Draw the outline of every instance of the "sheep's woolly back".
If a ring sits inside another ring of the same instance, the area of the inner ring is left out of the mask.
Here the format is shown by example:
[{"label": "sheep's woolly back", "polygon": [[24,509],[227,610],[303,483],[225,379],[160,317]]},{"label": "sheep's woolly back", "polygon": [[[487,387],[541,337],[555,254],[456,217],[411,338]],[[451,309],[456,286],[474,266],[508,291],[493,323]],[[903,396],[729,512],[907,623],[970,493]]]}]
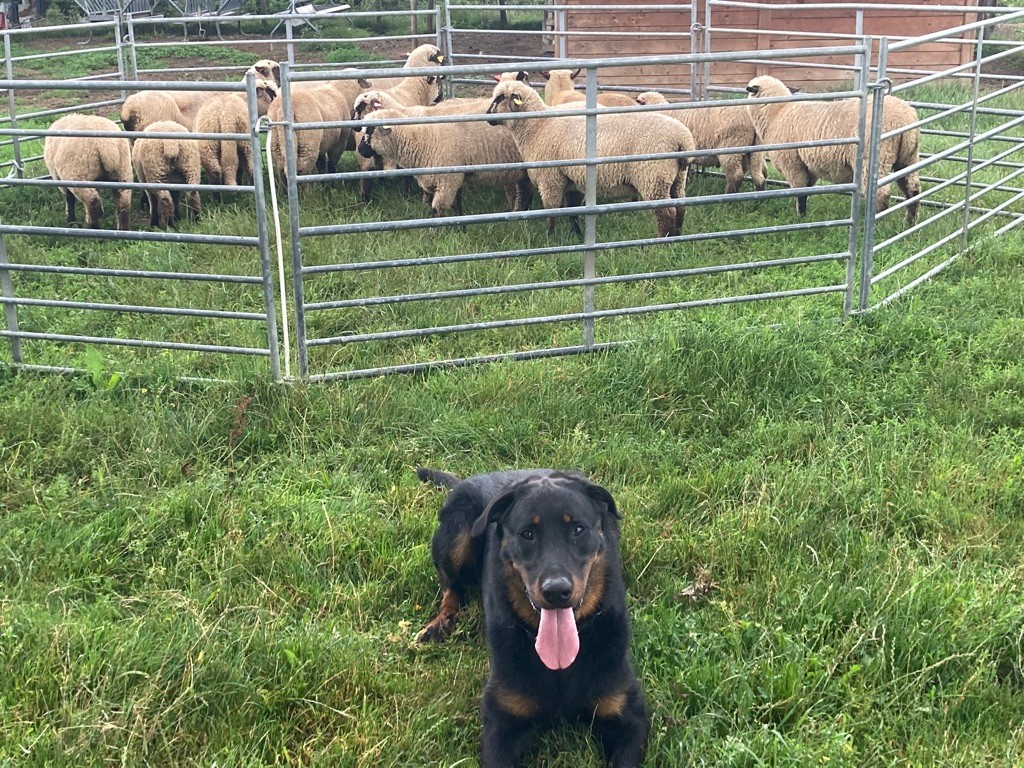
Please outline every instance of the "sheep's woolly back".
[{"label": "sheep's woolly back", "polygon": [[[325,137],[325,129],[312,129],[295,132],[296,170],[299,175],[309,174],[314,171],[323,146],[330,146],[337,138],[329,134]],[[326,122],[317,94],[309,91],[301,91],[292,94],[292,109],[295,123]],[[271,153],[275,168],[283,174],[286,170],[285,155],[285,133],[282,125],[275,125],[271,132]],[[268,110],[267,117],[274,123],[282,123],[284,119],[283,99],[275,99]]]},{"label": "sheep's woolly back", "polygon": [[[47,136],[44,143],[44,161],[53,179],[84,181],[115,181],[132,182],[132,177],[129,142],[125,138],[73,137]],[[121,129],[111,120],[98,116],[73,113],[59,118],[49,127],[53,130],[71,130],[121,133]]]},{"label": "sheep's woolly back", "polygon": [[[537,113],[544,118],[507,121],[525,162],[580,159],[586,156],[586,116],[554,116],[559,111],[546,106],[538,93],[524,82],[504,81],[495,86],[489,113]],[[689,152],[696,148],[691,133],[683,124],[659,114],[597,114],[597,156],[602,157]],[[598,165],[596,169],[598,192],[605,196],[634,191],[647,201],[682,195],[689,159],[671,157],[666,159],[629,161]],[[545,207],[560,207],[568,189],[583,190],[585,185],[585,166],[576,165],[557,168],[531,168],[527,172],[541,194]],[[671,234],[673,229],[662,220],[677,213],[672,208],[653,212],[659,223],[659,234]]]},{"label": "sheep's woolly back", "polygon": [[[182,138],[156,138],[142,137],[135,142],[132,149],[132,162],[140,182],[156,184],[164,183],[198,185],[200,181],[201,160],[198,142],[188,138],[189,131],[183,125],[170,121],[160,121],[147,127],[145,133],[169,133],[182,134]],[[145,191],[150,203],[151,225],[166,226],[178,217],[174,203],[179,195],[163,189]],[[183,192],[188,201],[188,208],[198,217],[199,211],[199,191]]]},{"label": "sheep's woolly back", "polygon": [[[130,143],[126,137],[84,137],[46,136],[44,143],[43,160],[53,180],[132,182],[132,171]],[[72,113],[59,118],[49,127],[53,130],[74,130],[122,133],[118,125],[105,117]],[[74,199],[66,199],[69,222],[73,220],[73,200],[81,201],[86,209],[86,221],[89,226],[96,227],[103,212],[99,192],[94,188],[60,188],[65,197],[69,192]],[[117,214],[117,229],[127,230],[131,195],[131,189],[114,189],[112,194]]]},{"label": "sheep's woolly back", "polygon": [[[380,156],[386,168],[412,168],[462,166],[520,163],[522,159],[511,133],[505,126],[491,126],[482,120],[462,123],[411,124],[369,127],[363,144]],[[483,115],[489,104],[490,99],[453,99],[434,107],[386,108],[373,111],[372,116],[375,120],[444,114]],[[454,204],[467,174],[418,174],[415,178],[423,190],[434,195],[432,205],[436,213],[441,214]],[[520,169],[474,172],[470,176],[474,183],[490,186],[508,186],[526,182],[526,173]],[[513,188],[510,201],[517,195]]]},{"label": "sheep's woolly back", "polygon": [[[757,144],[757,136],[747,108],[743,105],[722,106],[711,103],[699,107],[669,110],[659,113],[679,121],[691,129],[697,150],[709,150],[722,148],[751,146]],[[727,178],[727,192],[738,191],[745,169],[748,170],[756,188],[763,189],[765,184],[765,157],[762,151],[741,154],[729,153],[699,157],[694,160],[695,164],[703,166],[721,166]],[[658,91],[649,91],[636,96],[636,103],[643,105],[669,104],[668,100]]]},{"label": "sheep's woolly back", "polygon": [[121,108],[120,117],[122,124],[127,131],[142,131],[153,123],[166,120],[184,124],[185,120],[180,109],[172,96],[167,92],[150,90],[138,92],[127,97]]},{"label": "sheep's woolly back", "polygon": [[[562,106],[586,101],[586,93],[576,90],[574,81],[581,70],[563,70],[552,70],[541,73],[548,79],[544,91],[544,101],[550,106]],[[596,96],[597,103],[602,106],[633,106],[636,102],[633,98],[624,94],[608,92],[599,92]]]},{"label": "sheep's woolly back", "polygon": [[[805,101],[785,103],[763,103],[763,99],[791,96],[791,90],[779,79],[769,76],[760,76],[751,80],[747,88],[749,94],[748,109],[760,143],[778,144],[831,139],[853,138],[858,134],[860,102],[857,98],[834,101]],[[836,183],[853,182],[857,146],[852,144],[815,146],[769,151],[770,158],[792,187],[807,186],[820,178]],[[918,158],[920,135],[919,128],[910,128],[882,141],[879,147],[879,170],[884,174],[912,165]],[[898,97],[886,96],[883,102],[882,133],[896,132],[918,121],[916,110]],[[899,181],[908,197],[916,196],[920,190],[920,181],[915,172]],[[879,189],[878,206],[880,211],[888,204],[889,190],[887,185]],[[908,218],[916,217],[916,205],[908,209]],[[869,103],[867,119],[870,126],[871,110]]]},{"label": "sheep's woolly back", "polygon": [[[245,174],[252,175],[252,149],[249,141],[201,139],[198,143],[202,168],[207,172],[211,183],[237,185]],[[196,117],[196,133],[250,133],[249,107],[243,94],[230,94],[222,98],[209,101],[200,110]],[[260,79],[257,83],[258,113],[264,116],[276,97],[277,87],[273,81]]]}]

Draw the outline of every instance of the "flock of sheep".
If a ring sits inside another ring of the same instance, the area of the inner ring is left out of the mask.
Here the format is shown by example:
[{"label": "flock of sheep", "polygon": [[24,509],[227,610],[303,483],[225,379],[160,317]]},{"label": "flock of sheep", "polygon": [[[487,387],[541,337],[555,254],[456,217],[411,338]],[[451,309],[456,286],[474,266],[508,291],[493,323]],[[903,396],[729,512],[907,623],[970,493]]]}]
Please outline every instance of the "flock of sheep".
[{"label": "flock of sheep", "polygon": [[[546,81],[542,98],[523,71],[501,75],[490,97],[442,99],[439,77],[397,76],[368,82],[360,78],[293,84],[292,107],[296,124],[375,120],[361,130],[331,125],[296,132],[294,167],[297,173],[335,172],[342,153],[354,148],[359,169],[419,169],[489,165],[491,170],[413,175],[435,216],[462,212],[462,188],[467,182],[504,188],[511,209],[528,209],[535,189],[546,209],[580,205],[586,166],[567,164],[521,169],[508,164],[579,160],[586,155],[586,116],[556,114],[566,109],[578,109],[585,97],[573,84],[580,71],[541,71]],[[728,193],[736,192],[747,174],[758,191],[765,188],[765,154],[792,188],[813,186],[818,179],[847,184],[854,179],[856,144],[829,144],[757,151],[755,146],[847,139],[857,135],[858,100],[774,102],[792,93],[779,79],[760,75],[747,84],[748,105],[601,113],[596,121],[598,157],[645,156],[598,165],[595,173],[599,197],[636,196],[648,202],[683,198],[690,163],[722,167]],[[53,180],[132,182],[159,184],[198,184],[203,170],[211,184],[238,185],[253,173],[249,141],[189,139],[187,133],[249,134],[252,127],[244,94],[142,90],[124,101],[120,117],[125,130],[159,134],[181,134],[181,138],[46,136],[44,152],[45,163]],[[920,136],[915,109],[896,97],[884,97],[879,169],[882,175],[917,163]],[[257,78],[258,112],[271,120],[271,157],[276,171],[284,175],[286,163],[279,65],[263,59],[250,68]],[[85,205],[87,226],[98,227],[103,207],[95,187],[59,187],[66,200],[68,222],[73,224],[76,199]],[[178,191],[147,190],[151,226],[167,227],[180,217]],[[99,116],[72,114],[56,120],[52,129],[120,133],[117,123]],[[603,92],[598,95],[599,108],[669,103],[653,90],[636,96]],[[679,234],[683,219],[683,206],[653,207],[659,237]],[[404,68],[427,68],[443,64],[444,55],[429,43],[410,52]],[[908,173],[897,182],[908,201],[907,221],[916,220],[920,182],[917,173]],[[492,116],[460,123],[386,124],[388,120],[435,115]],[[117,229],[129,228],[130,189],[113,188]],[[199,193],[185,192],[185,208],[197,218],[200,208]],[[878,191],[878,211],[889,205],[888,184]],[[370,200],[372,178],[361,180],[361,197]],[[527,112],[546,119],[502,119]],[[797,212],[806,214],[806,196],[797,196]],[[575,232],[581,231],[575,217],[569,218]]]}]

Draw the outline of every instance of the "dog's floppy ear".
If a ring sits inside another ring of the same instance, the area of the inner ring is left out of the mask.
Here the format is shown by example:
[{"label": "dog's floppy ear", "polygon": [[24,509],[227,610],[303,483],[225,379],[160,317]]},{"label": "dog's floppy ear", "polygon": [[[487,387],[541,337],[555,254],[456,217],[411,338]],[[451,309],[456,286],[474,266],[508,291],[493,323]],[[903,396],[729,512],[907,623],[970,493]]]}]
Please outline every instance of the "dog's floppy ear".
[{"label": "dog's floppy ear", "polygon": [[600,509],[616,520],[621,518],[614,500],[610,492],[601,486],[586,480],[580,480],[584,485],[584,492],[591,501]]},{"label": "dog's floppy ear", "polygon": [[516,487],[501,494],[493,500],[476,520],[473,525],[470,534],[472,538],[476,538],[484,534],[489,524],[500,522],[518,497],[520,488]]}]

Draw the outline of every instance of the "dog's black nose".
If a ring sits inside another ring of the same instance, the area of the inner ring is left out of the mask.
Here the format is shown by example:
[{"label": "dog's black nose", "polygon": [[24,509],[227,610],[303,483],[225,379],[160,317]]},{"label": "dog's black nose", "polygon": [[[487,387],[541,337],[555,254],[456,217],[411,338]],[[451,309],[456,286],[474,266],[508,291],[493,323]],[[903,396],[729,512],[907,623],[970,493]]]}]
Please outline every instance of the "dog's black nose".
[{"label": "dog's black nose", "polygon": [[552,606],[558,608],[563,608],[568,607],[572,596],[572,583],[567,577],[556,577],[543,579],[540,585],[541,594],[546,602]]}]

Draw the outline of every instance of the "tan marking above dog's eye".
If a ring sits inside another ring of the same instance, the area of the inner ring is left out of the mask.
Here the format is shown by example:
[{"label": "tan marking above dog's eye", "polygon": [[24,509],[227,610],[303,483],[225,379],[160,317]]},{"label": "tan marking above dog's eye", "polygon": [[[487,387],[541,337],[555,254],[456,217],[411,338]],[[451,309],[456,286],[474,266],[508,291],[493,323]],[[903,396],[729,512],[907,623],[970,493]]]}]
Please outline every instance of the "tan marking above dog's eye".
[{"label": "tan marking above dog's eye", "polygon": [[571,521],[571,517],[569,514],[565,514],[564,516],[563,514],[563,521],[567,524]]},{"label": "tan marking above dog's eye", "polygon": [[534,515],[532,518],[532,523],[535,525],[539,525],[541,521],[541,520],[539,515]]}]

